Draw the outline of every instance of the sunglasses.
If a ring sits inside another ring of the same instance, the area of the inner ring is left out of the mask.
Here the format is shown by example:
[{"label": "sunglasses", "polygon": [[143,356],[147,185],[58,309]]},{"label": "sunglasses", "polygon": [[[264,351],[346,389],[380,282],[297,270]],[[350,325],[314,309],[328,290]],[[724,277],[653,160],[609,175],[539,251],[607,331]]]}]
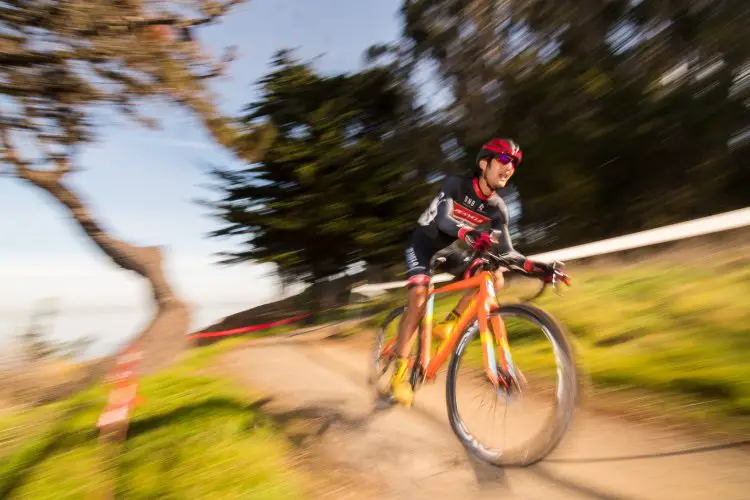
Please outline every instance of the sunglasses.
[{"label": "sunglasses", "polygon": [[494,156],[502,163],[506,165],[509,163],[512,163],[514,170],[518,166],[519,160],[515,157],[509,154],[502,152],[504,153],[499,153]]}]

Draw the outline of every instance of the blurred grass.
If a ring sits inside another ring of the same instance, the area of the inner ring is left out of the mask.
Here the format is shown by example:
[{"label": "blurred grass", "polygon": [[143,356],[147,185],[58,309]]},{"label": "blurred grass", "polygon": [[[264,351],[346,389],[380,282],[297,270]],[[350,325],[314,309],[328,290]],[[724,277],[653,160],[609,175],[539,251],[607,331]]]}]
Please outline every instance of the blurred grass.
[{"label": "blurred grass", "polygon": [[231,348],[242,340],[237,339],[201,349],[191,350],[183,362],[171,369],[142,379],[140,392],[145,402],[135,410],[126,442],[119,457],[97,443],[98,433],[95,424],[106,399],[106,388],[98,387],[77,395],[73,398],[0,420],[0,441],[4,445],[0,458],[0,498],[44,499],[89,498],[102,493],[107,485],[114,485],[116,498],[243,498],[280,499],[301,497],[302,479],[288,465],[288,442],[271,420],[267,419],[246,392],[207,370],[208,362],[217,354]]},{"label": "blurred grass", "polygon": [[[750,263],[747,246],[734,249],[685,255],[675,252],[635,262],[620,262],[567,267],[574,280],[573,288],[563,288],[564,296],[557,296],[550,289],[536,304],[551,313],[566,326],[573,336],[583,368],[596,390],[602,393],[612,390],[631,391],[651,397],[650,404],[656,403],[655,411],[679,411],[691,420],[707,422],[733,420],[746,422],[742,428],[747,431],[750,414],[750,308],[746,305],[750,292]],[[506,322],[514,360],[525,370],[549,375],[553,373],[551,350],[545,350],[541,331],[537,329],[533,341],[528,327],[516,322]],[[512,280],[499,296],[502,302],[530,296],[538,290],[539,282],[524,277]],[[437,295],[435,307],[435,320],[441,320],[460,298],[459,294]],[[388,297],[394,307],[405,303],[405,290],[397,290]],[[470,349],[469,359],[481,365],[479,346],[476,342]],[[371,318],[371,325],[379,325],[389,312],[385,311]]]},{"label": "blurred grass", "polygon": [[624,270],[608,269],[584,269],[576,275],[576,287],[569,289],[563,298],[547,295],[538,304],[547,309],[569,327],[577,339],[585,367],[596,385],[644,389],[659,393],[685,395],[696,400],[709,401],[715,409],[728,416],[750,416],[750,312],[744,299],[750,295],[750,265],[743,254],[730,253],[714,260],[690,261],[677,265],[662,262],[644,263]]}]

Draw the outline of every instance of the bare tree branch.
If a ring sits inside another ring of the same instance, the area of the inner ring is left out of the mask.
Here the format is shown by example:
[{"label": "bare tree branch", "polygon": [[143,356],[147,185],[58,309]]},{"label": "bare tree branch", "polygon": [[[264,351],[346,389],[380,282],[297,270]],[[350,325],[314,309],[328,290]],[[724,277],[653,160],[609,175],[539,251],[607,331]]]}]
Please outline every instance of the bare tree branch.
[{"label": "bare tree branch", "polygon": [[5,155],[5,162],[14,168],[16,177],[27,180],[44,187],[46,189],[51,189],[60,184],[62,178],[71,171],[70,165],[67,158],[60,157],[50,158],[56,165],[55,170],[40,170],[30,167],[31,163],[21,158],[15,146],[10,139],[8,129],[4,126],[0,126],[0,137]]},{"label": "bare tree branch", "polygon": [[28,163],[19,156],[15,148],[10,141],[8,126],[6,123],[5,119],[0,119],[0,141],[2,142],[4,158],[3,158],[6,164],[13,168],[16,175],[20,176],[25,169],[28,168]]}]

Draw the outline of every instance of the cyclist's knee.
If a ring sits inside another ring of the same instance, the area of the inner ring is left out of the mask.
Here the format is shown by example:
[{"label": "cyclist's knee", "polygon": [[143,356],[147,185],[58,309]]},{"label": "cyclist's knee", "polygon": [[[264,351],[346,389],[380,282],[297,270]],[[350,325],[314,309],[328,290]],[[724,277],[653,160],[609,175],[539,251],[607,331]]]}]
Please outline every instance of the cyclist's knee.
[{"label": "cyclist's knee", "polygon": [[430,281],[430,277],[426,275],[415,275],[410,278],[407,283],[409,302],[411,303],[420,305],[426,301],[428,290],[428,285]]},{"label": "cyclist's knee", "polygon": [[427,287],[430,283],[431,277],[425,274],[418,274],[410,277],[408,280],[406,285],[410,295],[413,293],[424,293],[421,291],[426,291]]}]

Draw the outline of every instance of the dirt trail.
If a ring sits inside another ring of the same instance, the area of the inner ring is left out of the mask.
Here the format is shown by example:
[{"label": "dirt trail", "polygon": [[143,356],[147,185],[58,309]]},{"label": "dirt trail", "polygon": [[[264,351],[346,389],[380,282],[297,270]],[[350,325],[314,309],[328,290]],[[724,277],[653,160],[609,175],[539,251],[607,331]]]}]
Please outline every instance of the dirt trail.
[{"label": "dirt trail", "polygon": [[228,354],[224,367],[269,398],[268,407],[271,411],[297,415],[314,423],[315,429],[305,437],[325,460],[353,479],[345,491],[331,492],[330,498],[489,499],[706,499],[750,499],[750,454],[740,446],[712,447],[669,431],[631,423],[581,410],[577,412],[572,430],[555,453],[542,463],[525,469],[501,469],[484,465],[467,455],[450,429],[445,408],[444,375],[439,376],[436,384],[424,386],[418,391],[413,409],[393,408],[384,411],[375,409],[372,394],[366,384],[367,351],[345,341],[326,339],[322,332],[312,332],[275,343],[268,340],[251,344]]}]

